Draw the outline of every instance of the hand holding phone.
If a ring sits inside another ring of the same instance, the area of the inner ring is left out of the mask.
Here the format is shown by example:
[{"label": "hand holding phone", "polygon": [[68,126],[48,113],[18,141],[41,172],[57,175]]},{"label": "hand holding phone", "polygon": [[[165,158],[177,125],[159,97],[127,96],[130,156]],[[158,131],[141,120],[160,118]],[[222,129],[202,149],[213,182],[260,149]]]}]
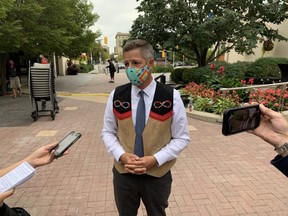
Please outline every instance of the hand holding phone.
[{"label": "hand holding phone", "polygon": [[258,103],[257,105],[252,105],[234,108],[228,109],[225,110],[223,114],[222,130],[222,134],[226,136],[254,129],[258,127],[260,123],[261,114]]},{"label": "hand holding phone", "polygon": [[72,146],[81,136],[81,134],[74,131],[71,131],[63,140],[59,142],[59,144],[52,150],[56,150],[54,152],[55,157],[57,158],[62,156],[66,150]]}]

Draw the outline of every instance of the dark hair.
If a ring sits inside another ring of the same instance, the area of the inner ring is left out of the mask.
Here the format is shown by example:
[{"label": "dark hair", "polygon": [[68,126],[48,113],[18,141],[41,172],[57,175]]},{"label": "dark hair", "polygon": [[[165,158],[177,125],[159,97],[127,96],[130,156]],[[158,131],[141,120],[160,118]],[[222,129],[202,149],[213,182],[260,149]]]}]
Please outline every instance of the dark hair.
[{"label": "dark hair", "polygon": [[154,57],[154,51],[152,45],[147,42],[147,41],[140,39],[136,39],[126,42],[126,43],[123,48],[123,55],[126,52],[136,49],[140,48],[141,55],[147,60]]}]

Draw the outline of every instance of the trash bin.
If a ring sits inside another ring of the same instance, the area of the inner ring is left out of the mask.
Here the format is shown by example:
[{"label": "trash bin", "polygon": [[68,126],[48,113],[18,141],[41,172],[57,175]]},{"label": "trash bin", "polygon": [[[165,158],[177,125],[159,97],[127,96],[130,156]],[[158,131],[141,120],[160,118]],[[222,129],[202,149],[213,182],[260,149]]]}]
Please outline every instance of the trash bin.
[{"label": "trash bin", "polygon": [[280,67],[281,75],[281,82],[287,82],[288,80],[288,64],[278,64],[279,69]]}]

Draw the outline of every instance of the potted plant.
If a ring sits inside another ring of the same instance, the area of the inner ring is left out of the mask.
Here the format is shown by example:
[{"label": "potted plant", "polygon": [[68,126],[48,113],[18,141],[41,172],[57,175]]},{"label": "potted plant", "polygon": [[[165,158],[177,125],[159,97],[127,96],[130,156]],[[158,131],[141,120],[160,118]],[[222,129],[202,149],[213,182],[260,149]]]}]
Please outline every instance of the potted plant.
[{"label": "potted plant", "polygon": [[274,47],[274,42],[273,44],[272,40],[268,39],[266,40],[264,40],[263,45],[263,50],[266,51],[271,51]]}]

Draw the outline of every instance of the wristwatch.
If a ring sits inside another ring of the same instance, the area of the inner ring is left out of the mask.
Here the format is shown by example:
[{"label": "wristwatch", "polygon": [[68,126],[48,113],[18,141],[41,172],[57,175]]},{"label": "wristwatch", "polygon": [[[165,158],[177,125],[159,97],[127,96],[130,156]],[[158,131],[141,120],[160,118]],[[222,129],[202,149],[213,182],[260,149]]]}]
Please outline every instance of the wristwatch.
[{"label": "wristwatch", "polygon": [[288,154],[288,142],[285,143],[285,144],[278,148],[275,148],[275,151],[280,155],[283,157],[286,157]]}]

